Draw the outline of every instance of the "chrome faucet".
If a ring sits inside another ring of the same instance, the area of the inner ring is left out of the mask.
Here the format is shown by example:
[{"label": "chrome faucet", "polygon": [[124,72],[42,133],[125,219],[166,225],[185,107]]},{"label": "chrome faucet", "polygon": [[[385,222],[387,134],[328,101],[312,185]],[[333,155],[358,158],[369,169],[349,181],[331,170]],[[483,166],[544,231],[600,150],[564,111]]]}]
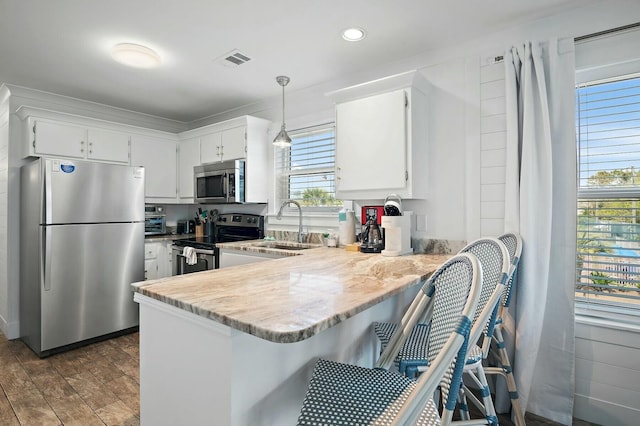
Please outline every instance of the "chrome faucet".
[{"label": "chrome faucet", "polygon": [[299,212],[299,221],[298,242],[300,243],[304,242],[302,237],[306,236],[306,233],[303,234],[302,219],[302,210],[300,204],[294,200],[288,199],[283,201],[280,207],[276,216],[276,219],[280,220],[282,217],[282,212],[284,207],[290,204],[294,204],[298,208]]}]

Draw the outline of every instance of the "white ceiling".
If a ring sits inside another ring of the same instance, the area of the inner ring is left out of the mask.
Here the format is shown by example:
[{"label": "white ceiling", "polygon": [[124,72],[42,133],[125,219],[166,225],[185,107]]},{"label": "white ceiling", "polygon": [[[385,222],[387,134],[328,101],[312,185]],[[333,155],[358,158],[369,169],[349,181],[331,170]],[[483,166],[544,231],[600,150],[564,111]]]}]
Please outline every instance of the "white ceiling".
[{"label": "white ceiling", "polygon": [[[583,0],[317,0],[54,0],[0,0],[0,82],[38,89],[185,122],[191,121],[281,95],[275,77],[282,74],[292,77],[287,90],[298,90],[425,52],[431,49],[457,43],[583,4]],[[110,58],[110,48],[121,41],[143,44],[155,49],[163,59],[161,67],[151,70],[129,68],[115,62]],[[224,67],[213,60],[235,48],[253,58],[250,62],[235,68]],[[352,25],[367,30],[366,40],[357,43],[343,41],[340,31]]]}]

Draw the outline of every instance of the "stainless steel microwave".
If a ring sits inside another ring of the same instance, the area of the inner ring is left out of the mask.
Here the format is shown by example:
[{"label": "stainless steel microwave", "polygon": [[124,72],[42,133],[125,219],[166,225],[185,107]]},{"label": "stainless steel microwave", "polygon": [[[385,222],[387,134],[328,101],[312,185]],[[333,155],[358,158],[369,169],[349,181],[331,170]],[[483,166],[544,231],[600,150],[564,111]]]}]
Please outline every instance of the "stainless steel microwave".
[{"label": "stainless steel microwave", "polygon": [[205,164],[194,167],[194,180],[195,202],[200,203],[245,203],[245,160],[233,160],[231,161]]}]

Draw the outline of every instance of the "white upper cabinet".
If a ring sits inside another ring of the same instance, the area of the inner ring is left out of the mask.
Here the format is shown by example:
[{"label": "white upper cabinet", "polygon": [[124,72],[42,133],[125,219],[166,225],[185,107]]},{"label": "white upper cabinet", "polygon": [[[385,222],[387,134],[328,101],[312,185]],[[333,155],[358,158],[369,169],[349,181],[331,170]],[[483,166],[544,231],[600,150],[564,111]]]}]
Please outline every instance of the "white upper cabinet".
[{"label": "white upper cabinet", "polygon": [[92,160],[105,161],[112,161],[122,163],[129,163],[130,147],[130,135],[126,133],[101,129],[96,129],[88,128],[88,145],[87,158]]},{"label": "white upper cabinet", "polygon": [[158,198],[175,200],[177,196],[177,144],[176,140],[159,138],[144,136],[133,135],[131,139],[131,165],[145,167],[145,198],[160,199]]},{"label": "white upper cabinet", "polygon": [[336,197],[343,199],[360,200],[383,199],[391,192],[408,199],[425,199],[428,194],[427,98],[428,85],[417,71],[412,71],[328,93],[336,104]]},{"label": "white upper cabinet", "polygon": [[[268,199],[267,173],[272,173],[272,169],[267,165],[267,148],[269,144],[268,132],[270,121],[252,116],[244,116],[191,130],[179,134],[180,142],[179,168],[180,184],[180,198],[185,202],[191,202],[193,195],[193,166],[197,164],[203,164],[240,159],[245,159],[245,201],[252,203],[266,203]],[[199,141],[199,162],[195,163],[196,141]]]},{"label": "white upper cabinet", "polygon": [[179,170],[179,198],[183,199],[188,198],[193,199],[194,195],[194,178],[193,167],[200,164],[200,154],[201,140],[198,138],[192,138],[180,141],[179,146],[178,166]]},{"label": "white upper cabinet", "polygon": [[246,130],[245,126],[218,131],[202,136],[201,141],[201,155],[200,159],[203,164],[208,163],[239,159],[246,158],[246,153],[245,134]]},{"label": "white upper cabinet", "polygon": [[337,137],[338,142],[336,147],[338,191],[342,193],[379,190],[387,193],[404,189],[406,184],[407,156],[405,129],[406,117],[406,94],[404,89],[392,92],[343,103],[336,106]]},{"label": "white upper cabinet", "polygon": [[46,119],[32,118],[30,146],[27,151],[28,155],[41,156],[55,156],[129,164],[129,146],[130,136],[126,133],[59,121]]},{"label": "white upper cabinet", "polygon": [[220,157],[221,137],[221,132],[216,132],[204,135],[200,139],[201,146],[200,144],[200,157],[199,159],[200,163],[208,163],[217,162],[221,161]]},{"label": "white upper cabinet", "polygon": [[86,158],[87,128],[66,123],[43,120],[33,120],[31,143],[31,149],[34,154],[39,155],[48,155],[61,156],[73,158]]}]

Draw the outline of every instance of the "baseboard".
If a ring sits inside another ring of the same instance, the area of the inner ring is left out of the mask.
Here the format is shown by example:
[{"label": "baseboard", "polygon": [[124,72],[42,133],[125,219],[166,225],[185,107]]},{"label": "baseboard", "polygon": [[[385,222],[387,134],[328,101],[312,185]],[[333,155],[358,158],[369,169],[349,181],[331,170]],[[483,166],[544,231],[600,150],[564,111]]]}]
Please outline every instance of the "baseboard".
[{"label": "baseboard", "polygon": [[0,330],[8,340],[16,339],[20,337],[19,330],[19,321],[9,322],[0,314]]},{"label": "baseboard", "polygon": [[597,399],[582,395],[576,394],[574,398],[574,418],[587,421],[593,423],[611,426],[624,426],[633,424],[637,424],[638,418],[640,418],[640,410],[635,408],[620,405],[610,402]]}]

